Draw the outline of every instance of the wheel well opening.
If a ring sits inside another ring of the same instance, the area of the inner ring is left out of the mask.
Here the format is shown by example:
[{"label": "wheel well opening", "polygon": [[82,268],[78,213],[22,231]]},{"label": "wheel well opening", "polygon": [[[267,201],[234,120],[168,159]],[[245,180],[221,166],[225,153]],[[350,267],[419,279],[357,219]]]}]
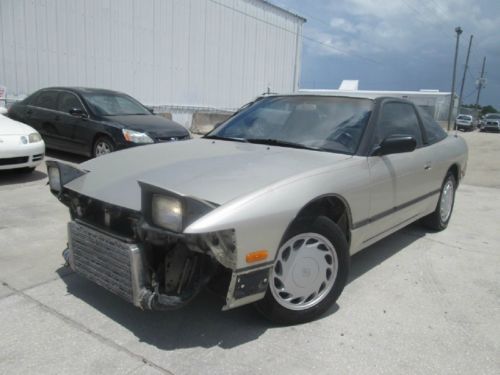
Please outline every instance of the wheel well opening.
[{"label": "wheel well opening", "polygon": [[460,183],[459,169],[457,165],[455,164],[451,166],[449,170],[453,175],[458,187],[459,181]]},{"label": "wheel well opening", "polygon": [[350,222],[349,213],[345,203],[340,198],[332,196],[321,198],[309,203],[308,205],[301,209],[297,217],[312,217],[325,216],[337,224],[345,235],[347,242],[350,243]]}]

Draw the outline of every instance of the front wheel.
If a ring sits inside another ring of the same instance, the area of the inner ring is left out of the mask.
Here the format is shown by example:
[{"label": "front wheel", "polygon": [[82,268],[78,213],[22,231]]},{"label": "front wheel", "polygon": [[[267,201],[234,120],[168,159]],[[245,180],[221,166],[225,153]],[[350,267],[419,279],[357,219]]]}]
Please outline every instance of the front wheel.
[{"label": "front wheel", "polygon": [[423,218],[422,223],[428,228],[436,231],[440,231],[446,229],[450,220],[454,205],[455,194],[457,185],[456,184],[456,180],[453,174],[450,170],[446,176],[442,186],[438,203],[435,211]]},{"label": "front wheel", "polygon": [[106,136],[100,136],[95,142],[93,146],[93,154],[92,152],[93,157],[98,157],[113,152],[115,148],[113,141],[108,137]]},{"label": "front wheel", "polygon": [[287,232],[284,237],[271,272],[269,286],[264,299],[256,303],[256,307],[264,316],[273,321],[282,324],[295,324],[310,321],[318,317],[334,304],[340,295],[346,283],[349,267],[349,260],[348,245],[344,234],[334,222],[325,217],[298,219]]}]

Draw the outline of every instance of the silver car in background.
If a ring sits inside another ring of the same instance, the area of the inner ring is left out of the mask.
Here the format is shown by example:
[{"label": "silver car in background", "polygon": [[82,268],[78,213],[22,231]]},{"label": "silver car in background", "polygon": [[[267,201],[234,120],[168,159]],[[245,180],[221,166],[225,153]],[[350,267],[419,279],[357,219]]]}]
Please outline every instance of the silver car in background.
[{"label": "silver car in background", "polygon": [[203,138],[168,144],[158,144],[116,152],[84,163],[77,168],[53,161],[47,162],[51,192],[70,209],[71,221],[68,226],[69,248],[63,254],[73,270],[141,308],[165,310],[181,307],[188,303],[208,284],[226,298],[223,310],[253,303],[262,314],[276,322],[291,324],[313,320],[332,306],[340,295],[347,281],[351,255],[419,219],[431,230],[444,230],[450,221],[457,187],[466,172],[467,148],[463,138],[446,134],[435,121],[408,101],[394,98],[371,99],[302,94],[298,95],[275,95],[258,98]]},{"label": "silver car in background", "polygon": [[457,130],[468,131],[473,131],[475,127],[474,124],[473,116],[469,115],[464,115],[462,114],[458,116],[457,117],[455,121],[455,126]]},{"label": "silver car in background", "polygon": [[500,114],[498,113],[489,113],[484,116],[481,121],[481,131],[490,131],[499,132],[500,130]]}]

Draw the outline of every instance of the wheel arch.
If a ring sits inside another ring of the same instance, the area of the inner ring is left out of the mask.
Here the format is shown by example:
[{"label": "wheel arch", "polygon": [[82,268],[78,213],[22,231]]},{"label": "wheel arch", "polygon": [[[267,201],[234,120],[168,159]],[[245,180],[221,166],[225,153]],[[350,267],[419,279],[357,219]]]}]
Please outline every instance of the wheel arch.
[{"label": "wheel arch", "polygon": [[92,156],[94,151],[94,147],[96,142],[100,137],[104,137],[108,138],[114,143],[113,137],[107,133],[101,130],[98,130],[94,135],[91,142],[89,151],[91,156]]},{"label": "wheel arch", "polygon": [[450,172],[452,173],[458,186],[460,182],[460,169],[458,165],[458,164],[454,163],[456,164],[451,165],[447,172],[447,173]]},{"label": "wheel arch", "polygon": [[300,218],[324,216],[336,223],[340,228],[344,234],[347,242],[350,246],[352,223],[352,214],[348,203],[346,199],[340,195],[331,193],[319,196],[306,203],[298,212],[294,219],[289,224],[285,233],[286,234],[295,221]]}]

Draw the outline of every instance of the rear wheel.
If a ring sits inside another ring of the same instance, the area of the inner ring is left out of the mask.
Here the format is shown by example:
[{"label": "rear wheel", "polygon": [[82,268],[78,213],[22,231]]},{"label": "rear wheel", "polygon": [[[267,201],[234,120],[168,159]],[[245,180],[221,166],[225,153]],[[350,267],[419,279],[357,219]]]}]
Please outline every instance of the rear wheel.
[{"label": "rear wheel", "polygon": [[447,174],[442,186],[438,203],[434,212],[426,216],[422,219],[422,223],[428,228],[436,231],[440,231],[446,229],[450,220],[454,205],[455,193],[457,185],[456,180],[452,172],[450,170]]},{"label": "rear wheel", "polygon": [[93,154],[92,152],[93,157],[98,157],[112,152],[116,149],[113,142],[109,137],[105,136],[100,136],[95,142],[93,146]]},{"label": "rear wheel", "polygon": [[264,299],[256,303],[256,307],[264,316],[273,321],[282,324],[295,324],[309,321],[318,317],[334,304],[340,295],[346,283],[349,266],[348,244],[343,233],[335,223],[326,217],[298,219],[286,233],[280,247],[272,270],[268,289]]}]

